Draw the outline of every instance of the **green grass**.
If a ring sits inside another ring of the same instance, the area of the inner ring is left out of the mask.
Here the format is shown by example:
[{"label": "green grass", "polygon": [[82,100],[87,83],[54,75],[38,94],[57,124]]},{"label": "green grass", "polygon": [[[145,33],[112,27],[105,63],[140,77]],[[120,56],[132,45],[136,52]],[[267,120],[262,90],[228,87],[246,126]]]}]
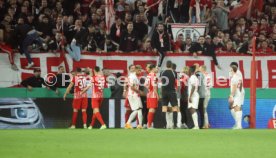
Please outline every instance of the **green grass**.
[{"label": "green grass", "polygon": [[242,158],[246,157],[253,158],[274,158],[276,154],[276,131],[272,130],[201,130],[197,131],[193,130],[133,130],[111,129],[102,131],[94,129],[92,130],[85,130],[81,129],[75,130],[64,129],[56,130],[0,130],[0,158],[13,158],[17,157],[28,158],[69,158],[73,157],[82,158],[158,158],[162,157],[181,158],[221,158],[225,157],[230,158]]}]

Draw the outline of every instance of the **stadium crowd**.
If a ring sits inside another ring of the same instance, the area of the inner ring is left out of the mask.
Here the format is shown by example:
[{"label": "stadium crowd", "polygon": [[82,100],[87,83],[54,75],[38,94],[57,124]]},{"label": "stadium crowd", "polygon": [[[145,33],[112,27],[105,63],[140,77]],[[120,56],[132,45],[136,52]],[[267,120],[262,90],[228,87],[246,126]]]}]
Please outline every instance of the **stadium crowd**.
[{"label": "stadium crowd", "polygon": [[[81,52],[101,53],[104,52],[119,52],[123,53],[138,52],[158,52],[161,56],[161,60],[165,56],[165,52],[186,53],[190,53],[195,56],[199,54],[209,55],[214,57],[218,53],[250,53],[251,44],[250,40],[253,36],[257,36],[257,52],[261,54],[266,54],[275,52],[276,47],[276,2],[273,0],[243,0],[239,1],[231,0],[227,1],[219,0],[151,0],[115,0],[114,4],[110,3],[106,4],[105,0],[0,0],[1,42],[1,50],[10,54],[10,61],[13,69],[18,70],[13,60],[13,54],[19,48],[19,52],[26,55],[29,64],[27,68],[33,67],[33,63],[29,51],[29,45],[33,50],[56,52],[63,49],[70,54],[75,61],[79,61],[81,56]],[[184,37],[181,33],[174,42],[171,31],[168,28],[168,23],[207,23],[206,34],[194,42],[190,37]],[[115,18],[115,22],[109,27],[106,23],[106,17],[105,12],[108,8],[112,8],[111,13]],[[164,28],[156,29],[158,24],[164,24]],[[159,48],[164,43],[166,47]]]}]

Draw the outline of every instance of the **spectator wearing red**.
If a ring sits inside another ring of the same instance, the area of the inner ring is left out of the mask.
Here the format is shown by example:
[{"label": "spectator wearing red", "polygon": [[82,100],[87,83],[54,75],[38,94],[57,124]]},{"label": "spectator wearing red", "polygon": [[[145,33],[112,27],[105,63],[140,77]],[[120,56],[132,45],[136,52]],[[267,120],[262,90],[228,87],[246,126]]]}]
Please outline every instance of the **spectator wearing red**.
[{"label": "spectator wearing red", "polygon": [[252,23],[252,25],[251,25],[249,30],[252,31],[255,36],[258,36],[259,32],[260,32],[258,22],[257,20],[253,20]]},{"label": "spectator wearing red", "polygon": [[234,49],[233,42],[230,40],[229,40],[224,47],[223,47],[221,52],[226,53],[234,53],[237,51]]},{"label": "spectator wearing red", "polygon": [[176,41],[173,43],[174,52],[179,53],[183,52],[185,48],[185,45],[184,38],[183,34],[179,34],[177,37]]},{"label": "spectator wearing red", "polygon": [[266,18],[262,18],[261,20],[260,27],[259,28],[260,32],[265,32],[267,36],[270,32],[271,34],[271,28],[269,26]]},{"label": "spectator wearing red", "polygon": [[257,49],[257,53],[264,54],[269,54],[273,52],[273,51],[269,46],[268,48],[268,43],[265,39],[265,41],[262,41],[259,49]]}]

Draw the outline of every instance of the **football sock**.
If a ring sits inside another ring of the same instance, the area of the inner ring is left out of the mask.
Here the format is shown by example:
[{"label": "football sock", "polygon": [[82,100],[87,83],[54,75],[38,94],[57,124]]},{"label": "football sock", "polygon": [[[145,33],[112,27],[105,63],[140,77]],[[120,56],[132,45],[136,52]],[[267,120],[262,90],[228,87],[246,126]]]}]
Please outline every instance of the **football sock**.
[{"label": "football sock", "polygon": [[84,112],[82,112],[83,125],[84,124],[88,123],[87,122],[87,115],[86,111]]},{"label": "football sock", "polygon": [[230,111],[233,118],[235,119],[236,117],[235,111],[236,110],[232,109]]},{"label": "football sock", "polygon": [[169,112],[167,112],[165,113],[166,119],[166,126],[169,127],[170,127],[170,123],[171,125],[169,117]]},{"label": "football sock", "polygon": [[143,118],[142,109],[139,109],[138,112],[138,120],[137,124],[138,124],[142,126],[143,120]]},{"label": "football sock", "polygon": [[154,113],[153,112],[149,112],[148,115],[148,127],[150,128],[152,124],[154,117]]},{"label": "football sock", "polygon": [[180,128],[182,124],[182,117],[181,112],[177,112],[177,127]]},{"label": "football sock", "polygon": [[242,128],[242,111],[237,111],[236,114],[236,124],[238,128]]},{"label": "football sock", "polygon": [[77,118],[78,112],[73,112],[72,121],[72,125],[76,125]]},{"label": "football sock", "polygon": [[91,124],[92,128],[95,124],[96,119],[96,115],[94,114],[93,114],[91,122]]},{"label": "football sock", "polygon": [[173,113],[173,112],[169,112],[169,119],[170,125],[172,128],[174,124]]},{"label": "football sock", "polygon": [[209,125],[208,115],[207,111],[205,111],[204,116],[204,125]]},{"label": "football sock", "polygon": [[192,117],[194,124],[195,127],[199,127],[198,122],[198,116],[197,112],[194,112],[192,115]]},{"label": "football sock", "polygon": [[104,125],[105,124],[100,113],[98,112],[96,113],[95,114],[98,121],[99,121],[101,125]]},{"label": "football sock", "polygon": [[131,124],[132,120],[134,120],[136,118],[138,111],[136,110],[131,113],[127,122],[129,124]]}]

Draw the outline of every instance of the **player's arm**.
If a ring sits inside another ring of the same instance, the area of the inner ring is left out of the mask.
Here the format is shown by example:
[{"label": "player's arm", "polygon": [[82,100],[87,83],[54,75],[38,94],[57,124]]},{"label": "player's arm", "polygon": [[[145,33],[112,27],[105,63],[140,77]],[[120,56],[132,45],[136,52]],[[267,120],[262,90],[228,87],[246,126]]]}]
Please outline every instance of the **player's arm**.
[{"label": "player's arm", "polygon": [[74,82],[71,82],[67,88],[65,92],[63,97],[64,101],[66,100],[66,96],[70,93],[70,91],[74,85]]},{"label": "player's arm", "polygon": [[140,88],[136,88],[135,85],[136,84],[132,84],[130,88],[132,88],[130,89],[139,94],[141,94],[140,90],[138,89]]},{"label": "player's arm", "polygon": [[92,85],[93,84],[91,84],[87,86],[81,91],[81,95],[87,92],[90,87],[91,89]]},{"label": "player's arm", "polygon": [[233,84],[231,90],[230,96],[228,97],[233,98],[237,89],[237,84]]}]

